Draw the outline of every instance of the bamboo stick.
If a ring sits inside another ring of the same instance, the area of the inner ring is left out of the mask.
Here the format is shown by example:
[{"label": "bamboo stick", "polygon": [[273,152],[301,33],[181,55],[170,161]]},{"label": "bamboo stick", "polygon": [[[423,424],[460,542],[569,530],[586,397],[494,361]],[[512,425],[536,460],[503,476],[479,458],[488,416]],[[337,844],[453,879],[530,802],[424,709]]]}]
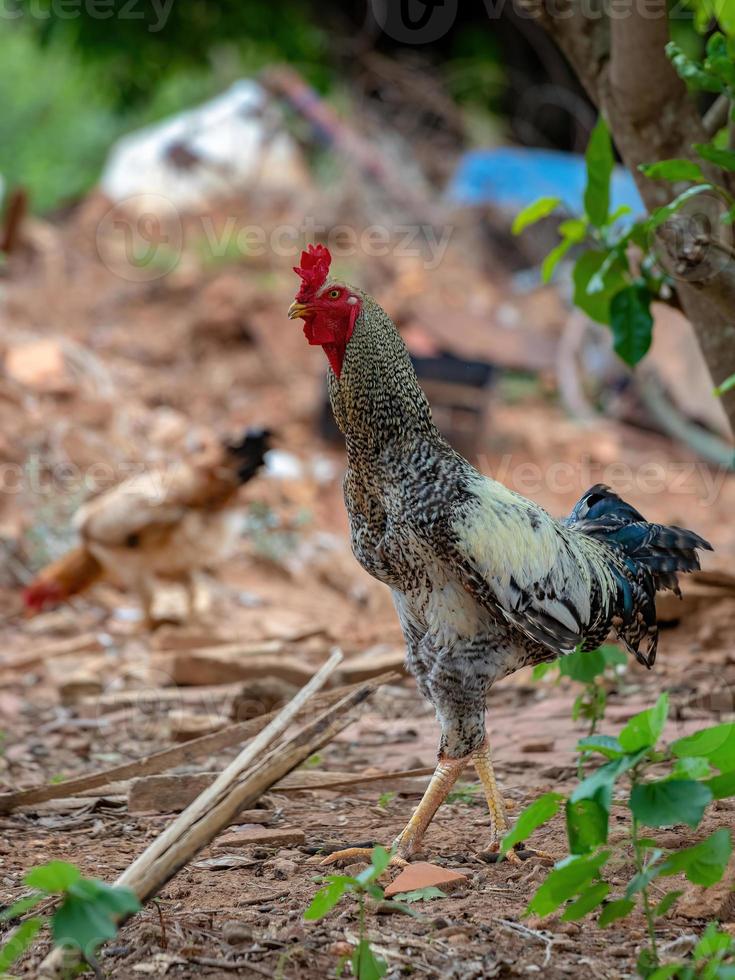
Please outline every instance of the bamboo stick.
[{"label": "bamboo stick", "polygon": [[[258,734],[278,715],[278,711],[274,711],[247,721],[234,724],[219,731],[152,754],[144,758],[55,784],[46,784],[8,793],[0,794],[0,813],[5,813],[19,807],[78,795],[82,792],[139,776],[156,774],[193,761],[198,758],[222,751]],[[335,703],[347,693],[361,686],[354,684],[323,693],[312,701],[312,706],[322,708]],[[376,686],[401,680],[395,672],[389,672],[374,678]]]},{"label": "bamboo stick", "polygon": [[[274,739],[279,739],[309,699],[339,664],[342,655],[337,652],[309,683],[238,756],[202,794],[182,813],[163,832],[117,879],[116,884],[131,888],[143,903],[149,899],[219,833],[227,826],[239,810],[254,803],[267,789],[329,741],[355,719],[354,711],[378,686],[377,679],[361,684],[288,739],[273,745]],[[39,977],[58,980],[79,956],[68,950],[55,947],[39,966]],[[265,757],[258,760],[258,755],[267,750]]]}]

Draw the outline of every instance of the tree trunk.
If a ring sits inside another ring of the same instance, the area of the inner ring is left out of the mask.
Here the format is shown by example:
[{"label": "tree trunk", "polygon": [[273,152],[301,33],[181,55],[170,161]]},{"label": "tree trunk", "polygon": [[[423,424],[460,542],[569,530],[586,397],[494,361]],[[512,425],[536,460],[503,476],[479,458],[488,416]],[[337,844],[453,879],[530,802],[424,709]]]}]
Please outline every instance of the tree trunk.
[{"label": "tree trunk", "polygon": [[[649,211],[669,202],[681,189],[668,182],[655,182],[642,176],[637,166],[670,158],[695,158],[710,179],[732,190],[732,178],[696,157],[691,145],[709,140],[695,106],[663,50],[669,38],[665,0],[642,0],[620,10],[610,8],[616,15],[609,18],[602,10],[582,10],[574,0],[555,0],[553,17],[537,0],[520,0],[529,15],[539,20],[561,47],[591,98],[606,118],[621,157],[635,179],[642,198]],[[652,243],[669,271],[675,276],[677,293],[683,309],[693,327],[714,383],[719,384],[735,373],[735,263],[729,243],[708,243],[698,248],[683,222],[680,235],[670,230]],[[735,433],[735,388],[721,399],[732,429]],[[706,214],[717,207],[717,196],[706,194],[692,200],[699,201]]]}]

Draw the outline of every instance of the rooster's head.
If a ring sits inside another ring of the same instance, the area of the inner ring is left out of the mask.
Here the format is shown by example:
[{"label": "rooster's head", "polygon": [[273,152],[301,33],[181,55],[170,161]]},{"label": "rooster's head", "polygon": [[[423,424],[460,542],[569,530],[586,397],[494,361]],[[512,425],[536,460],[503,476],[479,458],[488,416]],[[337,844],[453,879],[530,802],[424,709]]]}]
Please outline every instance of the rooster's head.
[{"label": "rooster's head", "polygon": [[293,268],[302,281],[294,302],[288,310],[289,319],[300,318],[304,319],[304,333],[310,345],[322,346],[336,377],[340,376],[346,348],[352,334],[363,301],[357,290],[343,283],[328,279],[331,256],[328,249],[321,245],[309,245],[307,251],[302,252],[300,266]]}]

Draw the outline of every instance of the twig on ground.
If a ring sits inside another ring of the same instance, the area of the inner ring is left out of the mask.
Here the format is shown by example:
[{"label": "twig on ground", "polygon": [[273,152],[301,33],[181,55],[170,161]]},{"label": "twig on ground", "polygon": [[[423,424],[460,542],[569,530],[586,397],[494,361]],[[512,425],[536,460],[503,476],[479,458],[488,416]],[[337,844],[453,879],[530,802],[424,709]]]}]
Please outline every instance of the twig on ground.
[{"label": "twig on ground", "polygon": [[527,938],[533,938],[546,945],[545,955],[543,965],[545,968],[549,964],[551,957],[551,952],[555,941],[543,932],[531,928],[511,920],[501,919],[496,920],[500,926],[510,931],[514,932]]},{"label": "twig on ground", "polygon": [[[76,795],[83,791],[139,776],[156,774],[236,745],[258,734],[278,715],[277,710],[253,719],[235,724],[216,732],[161,751],[130,763],[126,763],[92,774],[68,780],[59,784],[46,784],[14,792],[0,794],[0,813],[11,811],[17,807]],[[324,693],[310,703],[312,708],[324,708],[337,702],[347,694],[361,687],[361,684],[354,684]],[[399,676],[392,671],[374,678],[376,686],[399,680]]]},{"label": "twig on ground", "polygon": [[[365,682],[287,739],[281,738],[307,702],[325,682],[341,661],[341,653],[336,653],[258,736],[249,743],[221,774],[118,878],[115,885],[131,888],[143,903],[148,900],[219,833],[228,825],[236,813],[256,800],[277,781],[329,741],[356,718],[352,709],[362,704],[378,685],[375,680]],[[41,964],[38,976],[59,979],[69,964],[70,954],[59,948],[53,950]]]}]

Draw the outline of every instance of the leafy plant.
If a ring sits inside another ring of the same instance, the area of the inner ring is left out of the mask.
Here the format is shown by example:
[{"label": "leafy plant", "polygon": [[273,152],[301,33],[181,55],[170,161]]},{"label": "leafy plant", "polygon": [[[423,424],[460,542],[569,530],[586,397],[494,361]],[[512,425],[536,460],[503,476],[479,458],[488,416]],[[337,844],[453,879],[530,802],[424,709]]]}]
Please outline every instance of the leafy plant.
[{"label": "leafy plant", "polygon": [[[696,159],[669,159],[640,167],[642,174],[652,180],[674,182],[683,186],[670,203],[656,209],[648,217],[632,222],[627,206],[611,211],[610,185],[614,164],[613,146],[605,120],[600,116],[591,134],[585,157],[587,174],[583,214],[564,218],[557,227],[562,239],[543,260],[541,271],[543,282],[549,281],[562,258],[574,247],[579,247],[572,271],[574,303],[592,319],[610,327],[616,354],[632,367],[648,353],[652,339],[653,320],[650,307],[652,300],[671,301],[675,283],[670,271],[661,262],[656,243],[665,225],[691,200],[706,192],[720,200],[723,206],[722,223],[731,224],[735,221],[735,197],[720,183],[711,181]],[[671,41],[666,50],[676,71],[692,88],[721,94],[732,102],[735,97],[735,41],[716,30],[707,41],[705,61],[697,62]],[[532,224],[562,209],[561,199],[544,196],[531,204],[515,217],[513,232],[518,234]],[[691,145],[692,154],[726,172],[735,172],[735,151],[722,146],[717,137],[711,143]],[[729,253],[729,248],[708,231],[705,245]],[[722,395],[731,385],[727,382],[717,392]],[[730,108],[730,124],[735,125],[735,116]]]},{"label": "leafy plant", "polygon": [[409,907],[412,903],[446,897],[442,891],[432,886],[399,895],[400,901],[385,902],[383,889],[376,881],[389,865],[392,854],[380,845],[373,848],[370,865],[356,876],[342,875],[329,875],[322,878],[326,883],[318,890],[303,917],[309,921],[317,921],[323,918],[347,895],[354,895],[358,901],[359,932],[358,943],[350,956],[343,959],[338,970],[339,976],[347,959],[351,964],[353,975],[359,980],[380,980],[388,970],[388,963],[371,948],[365,924],[366,905],[369,898],[386,906],[399,908],[404,912],[416,915]]},{"label": "leafy plant", "polygon": [[[633,717],[616,736],[590,734],[579,742],[579,750],[601,756],[604,762],[585,776],[568,796],[548,792],[523,811],[500,847],[503,854],[550,819],[564,806],[569,853],[548,875],[530,901],[526,913],[544,916],[560,911],[565,922],[594,914],[601,929],[641,908],[647,924],[648,943],[639,956],[638,970],[641,977],[663,980],[667,977],[731,977],[735,974],[723,972],[725,962],[735,954],[728,936],[728,946],[716,931],[708,931],[693,954],[694,963],[662,965],[656,938],[656,921],[670,911],[682,892],[672,889],[656,902],[652,896],[651,883],[682,873],[690,882],[707,888],[721,879],[733,849],[730,831],[723,827],[689,847],[666,849],[649,834],[656,829],[681,824],[697,829],[711,801],[735,795],[735,724],[721,724],[680,739],[663,748],[658,745],[667,717],[669,696],[662,694],[654,706]],[[620,858],[633,860],[635,871],[621,893],[614,895],[602,872],[613,860],[620,864]],[[609,841],[609,820],[615,791],[626,808],[625,838],[617,844]],[[627,791],[619,794],[624,780]]]},{"label": "leafy plant", "polygon": [[103,941],[117,935],[117,924],[120,919],[138,910],[141,906],[134,893],[127,888],[111,886],[97,879],[85,878],[74,865],[61,861],[52,861],[32,870],[24,878],[24,882],[34,891],[0,913],[0,922],[10,922],[24,915],[41,902],[57,895],[61,896],[61,901],[51,916],[36,916],[23,920],[13,934],[0,949],[0,976],[4,976],[10,966],[20,958],[43,926],[49,923],[54,943],[58,946],[72,946],[78,948],[87,962],[93,965],[96,947]]},{"label": "leafy plant", "polygon": [[627,656],[615,645],[604,645],[596,650],[588,652],[576,651],[550,663],[541,664],[534,668],[533,676],[536,681],[555,669],[558,669],[558,678],[567,677],[583,685],[583,690],[575,699],[572,710],[573,721],[583,719],[588,722],[588,735],[594,734],[600,722],[604,718],[607,701],[607,693],[606,680],[614,670],[627,664]]},{"label": "leafy plant", "polygon": [[365,922],[366,900],[370,898],[381,902],[384,897],[383,890],[377,883],[377,879],[387,868],[392,855],[383,847],[377,846],[373,849],[370,865],[356,876],[342,875],[325,875],[326,884],[318,890],[303,917],[309,921],[318,921],[328,914],[341,900],[345,895],[351,894],[357,898],[359,913],[359,941],[350,958],[353,974],[359,980],[378,980],[386,974],[388,967],[386,961],[372,950],[367,934]]}]

